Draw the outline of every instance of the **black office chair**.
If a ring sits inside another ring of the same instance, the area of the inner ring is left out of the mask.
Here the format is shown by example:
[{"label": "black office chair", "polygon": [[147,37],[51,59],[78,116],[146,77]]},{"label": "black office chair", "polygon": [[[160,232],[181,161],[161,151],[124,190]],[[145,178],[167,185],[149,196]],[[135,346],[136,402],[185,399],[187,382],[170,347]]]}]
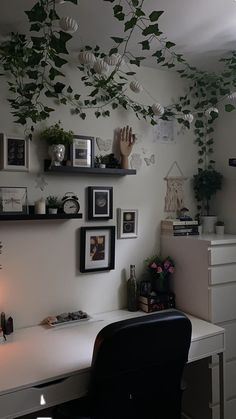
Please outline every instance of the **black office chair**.
[{"label": "black office chair", "polygon": [[183,313],[176,311],[171,311],[152,314],[113,323],[103,328],[97,335],[94,346],[90,385],[87,398],[64,404],[57,409],[55,419],[80,419],[85,418],[100,419],[181,419],[181,401],[182,397],[181,382],[184,367],[188,358],[188,353],[191,341],[191,322]]}]

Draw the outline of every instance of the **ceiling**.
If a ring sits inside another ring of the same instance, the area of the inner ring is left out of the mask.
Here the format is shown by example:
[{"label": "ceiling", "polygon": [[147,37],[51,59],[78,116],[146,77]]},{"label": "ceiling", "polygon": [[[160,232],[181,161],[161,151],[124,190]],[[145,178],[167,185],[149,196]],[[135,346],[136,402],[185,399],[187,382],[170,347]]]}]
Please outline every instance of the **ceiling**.
[{"label": "ceiling", "polygon": [[[159,19],[159,27],[166,35],[168,39],[176,43],[178,52],[183,53],[189,62],[202,68],[214,70],[218,65],[218,59],[236,48],[236,0],[144,0],[144,9],[148,13],[154,10],[164,10],[165,12]],[[98,44],[107,52],[112,45],[109,36],[122,36],[123,24],[113,18],[113,4],[107,1],[99,0],[78,0],[78,7],[69,2],[58,6],[59,15],[72,15],[79,23],[79,29],[74,35],[70,45],[73,52],[77,52],[86,44],[93,46]],[[27,20],[24,14],[24,10],[29,10],[37,0],[0,0],[0,38],[4,38],[10,31],[26,31]],[[130,45],[130,50],[139,55],[143,54],[138,43],[140,39],[135,33]],[[156,65],[154,61],[150,60],[144,62],[152,66]]]}]

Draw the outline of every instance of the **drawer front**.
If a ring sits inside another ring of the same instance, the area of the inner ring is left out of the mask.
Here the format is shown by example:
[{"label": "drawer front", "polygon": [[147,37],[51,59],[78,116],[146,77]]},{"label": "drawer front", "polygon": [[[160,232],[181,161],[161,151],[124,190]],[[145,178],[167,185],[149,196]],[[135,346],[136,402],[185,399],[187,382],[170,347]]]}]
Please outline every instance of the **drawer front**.
[{"label": "drawer front", "polygon": [[210,320],[214,323],[226,322],[232,320],[236,320],[236,283],[232,284],[227,284],[223,286],[219,286],[213,287],[209,289],[210,316]]},{"label": "drawer front", "polygon": [[209,253],[209,261],[210,265],[214,265],[232,263],[236,263],[236,245],[230,245],[226,246],[219,246],[210,248]]},{"label": "drawer front", "polygon": [[89,377],[89,373],[84,373],[71,376],[51,383],[47,383],[44,385],[32,387],[9,393],[0,396],[0,419],[12,419],[12,417],[16,417],[35,411],[42,409],[80,397],[85,395],[88,387]]},{"label": "drawer front", "polygon": [[[226,344],[225,357],[226,361],[227,361],[233,358],[236,358],[236,320],[235,322],[231,322],[227,324],[225,322],[222,326],[225,330],[225,338]],[[236,383],[235,386],[236,388]]]},{"label": "drawer front", "polygon": [[[225,406],[225,419],[235,419],[236,417],[236,399],[231,399],[233,400],[226,401]],[[220,412],[219,405],[215,405],[217,406],[213,406],[212,411],[212,419],[220,419]],[[201,419],[203,419],[202,417]]]},{"label": "drawer front", "polygon": [[212,266],[209,270],[209,284],[212,285],[221,284],[229,282],[236,282],[236,264],[230,264],[226,265]]}]

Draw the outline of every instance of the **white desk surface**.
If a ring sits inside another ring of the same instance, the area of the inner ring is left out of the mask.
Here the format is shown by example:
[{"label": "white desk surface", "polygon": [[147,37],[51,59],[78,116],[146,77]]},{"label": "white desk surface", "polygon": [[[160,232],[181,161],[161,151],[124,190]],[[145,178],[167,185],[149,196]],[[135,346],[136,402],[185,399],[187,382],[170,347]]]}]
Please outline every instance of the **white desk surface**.
[{"label": "white desk surface", "polygon": [[[89,371],[91,363],[94,341],[97,334],[105,325],[123,319],[145,315],[143,312],[138,312],[132,313],[125,310],[119,310],[95,315],[90,321],[54,328],[46,328],[42,326],[29,327],[15,331],[13,334],[7,337],[7,342],[0,345],[0,395],[48,382],[75,374],[79,372]],[[224,351],[224,329],[212,324],[188,315],[192,323],[192,340],[189,355],[189,362]]]}]

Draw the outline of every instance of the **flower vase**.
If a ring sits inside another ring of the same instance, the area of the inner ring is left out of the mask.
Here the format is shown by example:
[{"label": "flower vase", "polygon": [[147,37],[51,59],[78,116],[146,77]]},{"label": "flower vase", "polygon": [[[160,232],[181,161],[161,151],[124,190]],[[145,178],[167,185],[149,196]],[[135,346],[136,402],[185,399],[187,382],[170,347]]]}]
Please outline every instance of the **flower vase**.
[{"label": "flower vase", "polygon": [[151,283],[152,285],[152,291],[154,291],[158,293],[163,292],[169,292],[169,276],[159,275],[155,275],[152,279]]}]

